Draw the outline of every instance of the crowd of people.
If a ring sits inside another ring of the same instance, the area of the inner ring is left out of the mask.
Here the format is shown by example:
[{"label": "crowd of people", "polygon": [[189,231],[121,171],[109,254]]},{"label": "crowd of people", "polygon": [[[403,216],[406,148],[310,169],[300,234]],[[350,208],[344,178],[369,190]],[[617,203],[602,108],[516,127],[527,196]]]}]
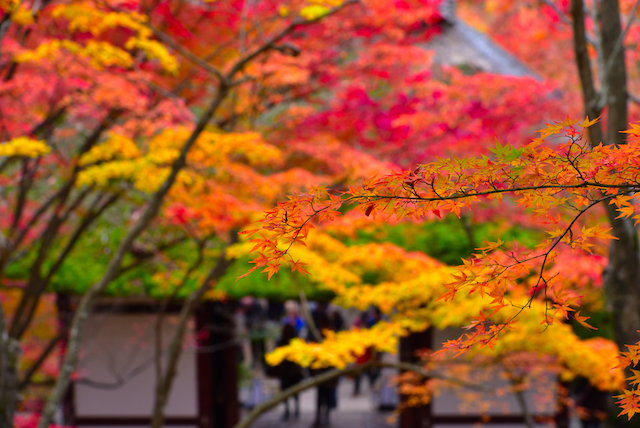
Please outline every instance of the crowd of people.
[{"label": "crowd of people", "polygon": [[[352,322],[348,323],[342,308],[320,302],[310,302],[306,318],[297,301],[288,301],[283,304],[270,302],[266,305],[253,298],[245,298],[241,303],[240,311],[243,316],[246,329],[250,342],[251,368],[263,372],[266,376],[278,378],[281,390],[285,390],[298,383],[308,376],[315,376],[329,369],[305,369],[290,361],[284,361],[276,367],[266,365],[264,358],[267,347],[269,324],[276,322],[280,334],[274,345],[278,347],[288,345],[292,339],[300,337],[312,342],[322,341],[326,331],[339,331],[349,328],[369,328],[381,319],[381,313],[376,307],[358,314]],[[330,411],[338,406],[337,389],[339,378],[316,386],[316,408],[314,426],[318,427],[329,425]],[[379,376],[379,368],[370,368],[354,376],[354,396],[359,395],[361,390],[361,379],[364,375],[368,379],[370,387],[373,388]],[[289,400],[285,400],[283,419],[296,418],[300,415],[299,396],[293,395],[293,412],[291,412]],[[379,357],[372,349],[368,349],[361,355],[355,355],[356,364],[363,364]]]},{"label": "crowd of people", "polygon": [[[383,318],[379,308],[373,307],[354,316],[348,317],[342,308],[319,302],[310,302],[303,312],[298,302],[292,301],[283,303],[262,301],[247,296],[241,302],[239,312],[246,335],[249,339],[248,355],[243,357],[245,361],[249,360],[251,369],[269,377],[278,379],[280,390],[283,391],[299,383],[308,376],[316,376],[331,368],[317,369],[306,369],[293,362],[286,360],[274,367],[266,364],[264,356],[267,351],[275,347],[286,346],[295,338],[303,338],[308,341],[315,342],[321,341],[327,331],[338,331],[349,328],[355,329],[372,327]],[[599,428],[606,417],[611,411],[610,394],[599,390],[581,378],[572,385],[572,405],[583,428]],[[316,406],[314,427],[328,426],[331,410],[336,408],[338,404],[337,390],[339,378],[316,386]],[[353,375],[353,396],[359,396],[361,392],[362,378],[367,378],[370,390],[376,390],[380,372],[379,367],[371,366]],[[283,419],[296,418],[300,417],[300,401],[298,395],[292,395],[293,411],[289,401],[285,399]],[[355,364],[362,365],[381,357],[370,347],[359,355],[354,355]]]}]

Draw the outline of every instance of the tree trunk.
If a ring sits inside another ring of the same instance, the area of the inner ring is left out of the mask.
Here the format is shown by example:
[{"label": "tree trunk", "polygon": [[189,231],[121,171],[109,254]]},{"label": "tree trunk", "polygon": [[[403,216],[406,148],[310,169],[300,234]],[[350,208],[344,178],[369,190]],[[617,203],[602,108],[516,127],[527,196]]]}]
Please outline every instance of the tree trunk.
[{"label": "tree trunk", "polygon": [[[596,22],[598,39],[595,46],[600,58],[600,94],[596,90],[587,48],[583,0],[572,0],[571,9],[573,21],[574,45],[577,67],[581,83],[585,113],[593,119],[606,110],[606,130],[600,122],[589,129],[589,136],[592,144],[625,144],[624,135],[620,132],[628,128],[627,105],[628,96],[627,89],[624,41],[618,0],[600,0],[599,5],[599,22]],[[639,341],[640,319],[640,253],[638,233],[632,219],[617,219],[619,213],[614,206],[607,204],[606,209],[612,228],[612,233],[617,239],[612,241],[609,252],[609,263],[603,275],[606,300],[613,317],[614,338],[622,351],[626,346],[634,344]],[[623,418],[617,418],[611,423],[617,427],[633,426]],[[632,20],[628,20],[627,26],[632,25]]]},{"label": "tree trunk", "polygon": [[635,344],[640,338],[637,332],[640,328],[640,251],[638,243],[638,235],[631,219],[613,219],[619,214],[614,206],[608,206],[607,210],[613,227],[613,235],[619,238],[611,243],[609,254],[609,263],[605,272],[604,279],[606,299],[613,314],[613,323],[616,342],[623,351],[625,344]]},{"label": "tree trunk", "polygon": [[59,376],[49,396],[38,424],[38,428],[47,428],[53,417],[69,386],[71,375],[77,363],[82,335],[89,313],[95,300],[118,274],[125,256],[131,248],[134,242],[147,228],[160,209],[166,195],[174,183],[178,174],[185,166],[188,152],[207,125],[227,95],[229,90],[228,86],[221,84],[215,97],[210,104],[206,112],[202,115],[190,136],[184,144],[177,159],[172,164],[170,174],[151,198],[141,217],[134,223],[120,242],[113,256],[109,262],[100,280],[91,286],[81,299],[71,321],[67,349],[60,370]]},{"label": "tree trunk", "polygon": [[[632,219],[615,219],[619,214],[613,206],[608,205],[607,210],[614,234],[618,239],[613,241],[610,248],[609,265],[604,276],[606,296],[614,315],[614,329],[617,343],[623,349],[623,345],[636,343],[640,338],[637,332],[640,328],[640,249],[638,243],[638,234]],[[624,42],[620,37],[622,32],[618,0],[603,0],[601,7],[601,26],[603,58],[605,63],[604,104],[607,108],[606,117],[606,144],[624,144],[624,134],[620,133],[628,128],[626,71],[624,50],[623,46],[615,46]]]},{"label": "tree trunk", "polygon": [[[575,55],[583,92],[585,114],[593,118],[606,110],[606,120],[604,125],[598,124],[589,129],[592,144],[625,144],[623,131],[628,129],[626,69],[619,4],[618,0],[600,0],[599,5],[599,20],[598,24],[600,39],[595,43],[603,60],[599,71],[601,85],[599,94],[595,89],[595,85],[587,52],[584,19],[584,4],[582,0],[572,0],[572,7]],[[617,239],[612,241],[610,248],[609,264],[604,274],[604,279],[606,298],[613,314],[615,339],[622,350],[625,344],[634,344],[639,340],[640,320],[640,250],[637,231],[632,219],[615,219],[619,214],[615,206],[607,205],[606,209],[612,228],[612,233]]]},{"label": "tree trunk", "polygon": [[[177,367],[182,350],[182,346],[188,323],[206,293],[212,286],[217,281],[223,276],[234,260],[226,257],[226,247],[218,258],[216,264],[210,269],[208,274],[198,289],[192,292],[184,303],[180,313],[177,328],[170,340],[168,349],[166,367],[163,375],[162,370],[159,370],[161,376],[157,380],[155,391],[155,399],[151,425],[154,428],[162,428],[164,421],[164,410],[168,400],[175,377],[177,373]],[[238,242],[238,234],[235,230],[230,233],[230,241],[227,246]],[[225,367],[225,370],[230,370],[237,371],[237,367]]]},{"label": "tree trunk", "polygon": [[0,428],[13,428],[13,421],[19,400],[18,360],[20,347],[18,341],[9,337],[8,333],[5,332],[4,317],[4,313],[0,307]]},{"label": "tree trunk", "polygon": [[[431,348],[433,347],[433,331],[431,327],[426,330],[421,332],[414,332],[400,339],[400,359],[401,363],[409,365],[419,364],[420,358],[416,355],[416,351]],[[429,404],[417,407],[408,407],[403,409],[399,417],[399,428],[417,428],[432,427],[432,406],[430,401]],[[407,397],[401,394],[400,398],[401,402],[406,401]]]}]

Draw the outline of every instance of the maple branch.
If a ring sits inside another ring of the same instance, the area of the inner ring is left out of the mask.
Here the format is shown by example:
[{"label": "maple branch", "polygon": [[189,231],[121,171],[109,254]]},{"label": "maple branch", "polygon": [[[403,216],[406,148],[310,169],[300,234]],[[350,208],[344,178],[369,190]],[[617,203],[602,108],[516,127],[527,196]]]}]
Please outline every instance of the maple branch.
[{"label": "maple branch", "polygon": [[[394,200],[418,203],[465,199],[498,194],[509,193],[516,193],[529,190],[539,190],[552,189],[565,190],[587,188],[601,189],[606,188],[623,189],[628,192],[640,189],[640,184],[626,184],[614,185],[602,183],[583,181],[582,183],[573,185],[569,184],[546,184],[499,189],[494,186],[489,190],[484,191],[466,192],[461,190],[456,193],[449,195],[439,195],[431,182],[432,190],[437,196],[433,197],[384,195],[361,195],[348,197],[341,200],[341,205],[350,204],[360,205],[377,201],[390,201]],[[318,216],[323,212],[332,208],[331,204],[318,209],[314,208],[312,202],[309,203],[313,212],[307,215],[300,225],[294,226],[286,222],[282,223],[288,228],[287,233],[292,234],[291,239],[286,249],[282,250],[279,254],[278,259],[288,254],[289,250],[298,239],[301,232],[311,220]],[[258,265],[250,270],[251,273],[261,265]]]},{"label": "maple branch", "polygon": [[[33,21],[36,21],[40,12],[51,0],[35,0],[32,4],[31,10],[30,11]],[[3,81],[8,81],[12,79],[18,66],[18,62],[12,60],[9,64],[9,69]],[[31,26],[28,26],[26,30],[23,34],[21,39],[20,44],[24,46],[25,41],[32,30]],[[2,28],[0,25],[0,48],[2,39],[6,33],[7,28],[8,30],[8,26],[4,29],[5,33],[2,32]],[[22,1],[18,2],[22,4]],[[5,17],[7,16],[5,13]]]},{"label": "maple branch", "polygon": [[[67,182],[63,185],[50,202],[58,200],[58,204],[47,225],[39,237],[40,244],[38,248],[36,258],[32,265],[27,286],[26,286],[14,315],[9,332],[12,337],[20,338],[28,326],[29,321],[23,323],[19,322],[24,319],[30,320],[31,316],[28,311],[26,318],[23,318],[26,310],[30,307],[35,308],[43,292],[38,292],[42,280],[40,271],[43,264],[58,232],[70,215],[83,201],[92,189],[88,187],[82,190],[71,202],[68,207],[65,207],[74,187],[81,168],[77,162]],[[113,125],[116,120],[123,112],[119,109],[110,109],[99,125],[82,143],[76,154],[78,157],[89,151],[97,143],[104,132]],[[49,207],[48,200],[34,216],[28,224],[29,228],[24,228],[21,233],[11,246],[9,251],[3,253],[0,259],[0,276],[6,266],[8,260],[20,242],[26,235],[38,217],[44,213]]]},{"label": "maple branch", "polygon": [[571,230],[581,216],[590,209],[601,202],[611,200],[614,196],[608,196],[594,201],[586,207],[578,212],[578,213],[571,221],[565,229],[562,234],[557,237],[555,241],[547,251],[545,252],[541,267],[539,276],[533,291],[532,296],[528,303],[528,307],[531,307],[531,303],[540,284],[543,280],[544,269],[546,265],[548,258],[550,254]]},{"label": "maple branch", "polygon": [[[579,184],[546,184],[527,186],[471,192],[462,192],[449,195],[445,195],[433,197],[419,197],[386,195],[365,195],[353,196],[343,199],[343,203],[358,203],[356,201],[361,199],[369,202],[379,200],[404,200],[414,202],[429,202],[465,199],[474,197],[508,193],[514,193],[532,190],[545,190],[549,189],[568,190],[591,188],[595,190],[606,189],[614,189],[623,190],[626,192],[633,192],[640,191],[640,183],[634,184],[610,184],[587,181]],[[316,211],[313,215],[317,215],[321,211],[328,209],[327,206]]]},{"label": "maple branch", "polygon": [[520,309],[507,323],[514,319],[526,308],[530,308],[534,298],[541,283],[545,282],[545,294],[547,286],[543,276],[546,265],[550,254],[564,238],[567,234],[571,233],[571,229],[582,215],[591,208],[599,203],[612,199],[614,197],[610,196],[599,199],[593,202],[588,206],[580,211],[565,228],[563,232],[558,236],[550,247],[542,254],[520,261],[516,260],[516,264],[508,266],[508,268],[524,262],[533,260],[542,257],[543,259],[540,269],[540,272],[532,293],[527,303],[520,308]]},{"label": "maple branch", "polygon": [[[590,58],[587,47],[584,8],[583,0],[571,0],[571,10],[573,26],[574,52],[583,95],[583,103],[585,107],[585,112],[588,117],[595,118],[600,116],[600,109],[598,105],[598,94],[595,90]],[[602,141],[602,134],[600,126],[596,123],[590,130],[590,133],[596,132],[596,135],[591,134],[591,140],[597,142]]]},{"label": "maple branch", "polygon": [[[552,8],[562,23],[569,26],[572,26],[572,23],[557,5],[554,1],[550,0],[542,0],[544,4]],[[596,40],[588,34],[585,34],[586,39],[592,46],[596,46]]]},{"label": "maple branch", "polygon": [[197,259],[188,269],[185,273],[180,283],[172,292],[172,293],[163,300],[160,306],[155,325],[155,357],[156,377],[158,385],[163,384],[162,364],[162,360],[161,356],[162,352],[162,325],[164,321],[165,312],[169,302],[175,298],[180,290],[185,286],[192,273],[204,262],[204,248],[207,240],[202,240],[198,242],[197,249]]},{"label": "maple branch", "polygon": [[[145,254],[135,258],[136,260],[122,267],[119,272],[118,276],[128,271],[136,268],[146,261],[151,259],[153,256],[153,254]],[[170,241],[159,244],[155,249],[156,252],[161,252],[169,249],[186,241],[188,236],[181,236]]]},{"label": "maple branch", "polygon": [[147,370],[153,364],[153,358],[149,358],[129,370],[125,374],[115,373],[111,373],[115,380],[107,382],[103,381],[98,381],[87,377],[83,377],[73,381],[76,384],[86,385],[93,388],[107,390],[113,390],[121,388],[133,379]]},{"label": "maple branch", "polygon": [[2,40],[7,32],[9,27],[11,24],[11,13],[7,10],[3,15],[1,20],[0,21],[0,48],[2,45]]},{"label": "maple branch", "polygon": [[256,49],[240,60],[235,64],[227,74],[227,79],[231,80],[235,74],[243,69],[247,63],[268,50],[275,49],[276,43],[293,31],[296,27],[310,25],[337,13],[348,6],[359,2],[359,0],[348,0],[340,5],[331,9],[324,15],[308,20],[296,20],[291,23],[280,32],[260,47]]},{"label": "maple branch", "polygon": [[555,12],[558,17],[564,24],[571,25],[571,22],[560,9],[552,0],[543,0],[543,3],[550,7]]},{"label": "maple branch", "polygon": [[274,46],[272,49],[278,51],[284,55],[295,57],[299,56],[301,52],[301,50],[299,47],[286,43],[283,44]]},{"label": "maple branch", "polygon": [[640,97],[632,93],[628,92],[627,95],[628,99],[637,104],[640,104]]},{"label": "maple branch", "polygon": [[102,195],[96,198],[94,205],[90,209],[89,213],[85,216],[76,229],[68,239],[67,243],[50,269],[45,279],[45,286],[49,283],[66,258],[71,252],[85,231],[90,227],[92,223],[100,217],[112,204],[116,202],[121,195],[116,193],[107,198],[104,202],[100,203],[102,199]]},{"label": "maple branch", "polygon": [[53,416],[69,385],[70,377],[77,363],[81,337],[85,326],[85,321],[88,316],[94,301],[117,275],[123,260],[137,238],[149,225],[160,209],[165,197],[174,183],[180,171],[185,167],[188,153],[215,113],[227,95],[229,89],[224,82],[220,82],[217,93],[205,112],[200,118],[191,134],[180,150],[179,155],[172,164],[169,174],[160,187],[152,196],[146,208],[140,217],[131,227],[121,241],[107,266],[101,279],[90,287],[80,301],[72,320],[69,335],[67,351],[61,366],[59,376],[50,394],[38,424],[38,428],[47,428]]},{"label": "maple branch", "polygon": [[[115,194],[109,197],[103,202],[103,194],[96,197],[87,214],[72,233],[62,250],[44,278],[40,277],[39,271],[41,267],[41,263],[37,263],[32,269],[37,269],[38,274],[30,277],[29,283],[25,289],[25,294],[28,297],[21,300],[20,310],[14,319],[11,331],[15,338],[19,338],[23,335],[30,323],[36,310],[40,297],[68,256],[72,251],[86,230],[119,198],[120,194]],[[64,223],[65,217],[60,220],[60,225]],[[44,261],[45,254],[41,260]]]},{"label": "maple branch", "polygon": [[31,134],[35,135],[42,134],[46,134],[47,130],[51,129],[52,125],[62,117],[66,111],[67,107],[63,106],[56,111],[51,110],[49,114],[45,118],[45,119],[31,129]]},{"label": "maple branch", "polygon": [[19,188],[12,222],[9,228],[8,236],[12,235],[18,226],[22,217],[23,211],[27,198],[27,194],[33,185],[33,181],[32,177],[37,169],[39,162],[38,160],[35,161],[33,166],[29,169],[30,159],[24,158],[22,161],[22,165],[20,179],[18,185]]},{"label": "maple branch", "polygon": [[39,356],[35,362],[31,366],[20,382],[18,387],[20,391],[24,390],[28,386],[31,384],[32,379],[35,374],[52,352],[55,348],[59,341],[65,337],[68,331],[69,326],[68,322],[59,332],[56,336],[50,339],[46,347],[41,351]]},{"label": "maple branch", "polygon": [[[580,217],[586,212],[594,206],[602,202],[613,199],[614,196],[607,196],[592,202],[590,205],[580,211],[571,221],[561,234],[555,240],[551,246],[542,254],[526,258],[522,260],[515,259],[515,263],[505,266],[505,269],[490,279],[494,280],[498,278],[510,268],[523,263],[541,258],[543,258],[540,268],[540,272],[537,280],[530,297],[525,304],[521,306],[512,304],[512,306],[517,307],[518,311],[506,321],[488,337],[484,337],[482,340],[483,343],[488,343],[497,337],[506,327],[510,323],[516,319],[525,309],[530,308],[536,296],[537,291],[541,283],[545,283],[545,296],[547,289],[547,280],[544,279],[544,272],[550,254],[571,230]],[[469,343],[464,349],[470,348],[473,344]]]},{"label": "maple branch", "polygon": [[143,24],[151,29],[158,38],[175,50],[188,60],[212,74],[218,79],[220,83],[228,84],[228,79],[224,76],[222,72],[207,62],[173,40],[169,35],[147,22]]},{"label": "maple branch", "polygon": [[[222,84],[228,85],[228,81],[220,70],[208,63],[206,60],[199,57],[178,43],[170,36],[165,32],[154,26],[148,21],[138,23],[150,29],[158,38],[187,59],[215,76],[219,81]],[[120,12],[124,12],[125,10],[116,6],[107,3],[109,9]],[[152,7],[150,5],[147,11],[147,15],[149,14]]]},{"label": "maple branch", "polygon": [[179,358],[182,352],[182,344],[188,321],[192,316],[197,307],[206,293],[211,287],[213,281],[217,281],[222,277],[234,260],[227,258],[226,249],[230,246],[238,242],[238,232],[234,230],[230,232],[229,242],[225,246],[216,263],[209,271],[206,278],[202,282],[199,288],[192,292],[185,301],[181,309],[178,322],[173,335],[170,341],[167,359],[167,367],[165,373],[158,381],[156,388],[156,397],[151,424],[152,428],[161,428],[164,421],[164,408],[167,402],[169,391],[170,391],[177,372],[177,366]]},{"label": "maple branch", "polygon": [[[63,188],[54,193],[39,207],[20,232],[12,244],[12,250],[15,250],[21,243],[31,229],[40,218],[62,194]],[[2,270],[0,267],[0,273]]]},{"label": "maple branch", "polygon": [[[14,314],[9,333],[13,337],[19,339],[24,333],[28,327],[28,323],[23,320],[31,318],[27,315],[25,319],[25,311],[29,311],[28,307],[36,307],[42,293],[37,293],[41,279],[41,270],[50,249],[61,226],[64,224],[71,212],[75,210],[84,200],[89,193],[89,189],[83,189],[71,202],[64,213],[61,216],[58,211],[63,207],[59,204],[57,211],[53,213],[46,227],[37,239],[40,243],[36,251],[35,261],[31,264],[27,285],[24,290],[17,308]],[[68,197],[69,193],[65,195]]]},{"label": "maple branch", "polygon": [[[91,188],[86,188],[79,192],[75,198],[71,202],[69,206],[60,214],[70,194],[64,195],[66,189],[63,188],[55,194],[57,196],[53,200],[60,198],[65,198],[58,205],[55,212],[50,217],[47,224],[43,229],[38,237],[32,241],[32,246],[39,242],[43,243],[47,241],[47,246],[51,244],[56,235],[57,231],[69,217],[71,213],[79,207],[92,190]],[[14,254],[9,261],[12,262],[23,257],[25,253],[30,250],[26,248]],[[16,240],[18,244],[30,229],[24,227],[23,230]],[[17,250],[18,245],[14,243],[11,249],[13,251]],[[36,261],[33,266],[39,266]],[[47,248],[44,253],[46,257]],[[35,222],[30,221],[33,225]]]}]

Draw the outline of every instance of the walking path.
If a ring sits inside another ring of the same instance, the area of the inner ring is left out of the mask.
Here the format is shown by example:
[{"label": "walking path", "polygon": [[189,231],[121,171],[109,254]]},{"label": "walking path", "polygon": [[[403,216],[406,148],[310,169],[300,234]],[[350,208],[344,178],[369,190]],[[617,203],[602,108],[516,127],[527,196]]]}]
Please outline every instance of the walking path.
[{"label": "walking path", "polygon": [[[340,379],[338,390],[338,404],[337,409],[333,409],[330,416],[330,427],[335,428],[394,428],[396,423],[389,424],[388,420],[394,413],[387,411],[383,412],[378,410],[378,393],[371,390],[367,380],[362,378],[361,393],[358,397],[353,397],[353,380],[344,377]],[[284,404],[279,405],[270,411],[265,413],[253,423],[252,428],[311,428],[315,417],[315,410],[316,392],[314,388],[300,393],[300,417],[296,419],[292,416],[287,420],[283,420]],[[278,382],[266,378],[263,389],[270,395],[269,391],[277,392]],[[290,408],[293,413],[293,400],[290,399]]]}]

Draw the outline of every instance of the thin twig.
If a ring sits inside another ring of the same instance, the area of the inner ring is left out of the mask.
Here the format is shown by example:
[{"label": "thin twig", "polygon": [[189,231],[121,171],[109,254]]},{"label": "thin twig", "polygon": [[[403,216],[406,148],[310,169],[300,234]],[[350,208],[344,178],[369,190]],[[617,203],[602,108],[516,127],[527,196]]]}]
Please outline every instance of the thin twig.
[{"label": "thin twig", "polygon": [[241,70],[253,59],[263,53],[274,48],[279,41],[293,31],[295,28],[308,25],[313,24],[332,15],[337,13],[348,6],[359,2],[359,0],[348,0],[340,5],[329,10],[326,14],[310,20],[296,20],[291,23],[279,33],[271,38],[270,40],[241,59],[233,66],[227,75],[227,79],[231,80],[235,74]]}]

